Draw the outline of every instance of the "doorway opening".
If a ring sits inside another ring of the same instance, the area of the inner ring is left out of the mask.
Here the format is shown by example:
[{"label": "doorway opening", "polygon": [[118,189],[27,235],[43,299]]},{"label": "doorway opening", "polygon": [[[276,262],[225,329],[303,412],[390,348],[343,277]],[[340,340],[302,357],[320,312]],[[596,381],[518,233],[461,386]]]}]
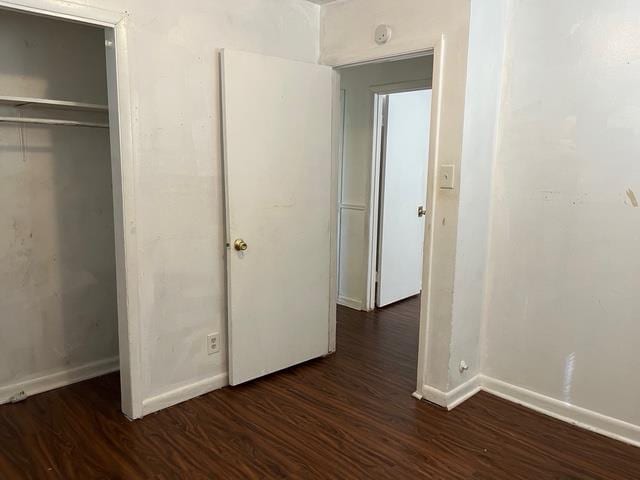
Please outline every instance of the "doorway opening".
[{"label": "doorway opening", "polygon": [[374,135],[376,142],[374,167],[380,178],[376,185],[378,202],[374,228],[376,245],[371,250],[374,257],[368,285],[373,289],[374,307],[382,307],[418,295],[422,289],[422,270],[426,207],[427,161],[428,157],[431,90],[417,82],[386,87],[374,96]]},{"label": "doorway opening", "polygon": [[[413,297],[411,321],[419,334],[404,334],[416,348],[415,378],[421,378],[420,368],[429,309],[429,295],[417,297],[422,288],[429,290],[429,266],[433,236],[428,221],[435,207],[434,189],[425,186],[434,182],[432,165],[437,157],[437,142],[428,142],[429,137],[437,139],[442,44],[438,42],[432,50],[356,66],[332,67],[225,49],[221,56],[223,161],[225,201],[229,359],[229,383],[234,386],[336,351],[337,303],[342,321],[346,321],[346,308],[364,311],[375,310],[376,298],[375,271],[393,273],[393,257],[384,269],[385,246],[393,245],[393,237],[377,224],[391,225],[391,234],[402,224],[410,225],[414,253],[396,275],[403,282],[410,267],[415,273],[414,283],[405,297],[401,293],[384,300],[384,289],[380,289],[379,305]],[[434,90],[434,121],[430,122],[429,89]],[[400,198],[410,184],[418,189],[409,199]],[[253,78],[260,77],[264,88],[256,91]],[[389,172],[395,170],[400,178],[396,188]],[[392,117],[397,135],[391,138],[389,124]],[[399,251],[388,248],[393,254],[409,251],[402,244]],[[408,152],[417,157],[404,164]],[[409,130],[416,130],[421,139],[414,139]],[[390,207],[395,203],[400,206],[381,211],[380,205]],[[423,249],[419,243],[424,243],[424,263],[419,258]],[[410,205],[403,217],[403,205]],[[414,147],[407,148],[408,137]]]},{"label": "doorway opening", "polygon": [[[341,137],[339,141],[338,209],[337,234],[337,281],[339,317],[346,317],[344,307],[369,312],[390,306],[397,309],[396,303],[403,302],[402,311],[419,325],[423,270],[423,251],[427,207],[433,54],[390,60],[344,67],[337,70],[340,77]],[[418,337],[414,345],[418,350]]]},{"label": "doorway opening", "polygon": [[426,208],[431,96],[431,82],[433,67],[433,55],[409,59],[362,65],[340,69],[342,122],[340,148],[338,243],[338,303],[351,308],[368,311],[417,294],[421,291],[422,257]]}]

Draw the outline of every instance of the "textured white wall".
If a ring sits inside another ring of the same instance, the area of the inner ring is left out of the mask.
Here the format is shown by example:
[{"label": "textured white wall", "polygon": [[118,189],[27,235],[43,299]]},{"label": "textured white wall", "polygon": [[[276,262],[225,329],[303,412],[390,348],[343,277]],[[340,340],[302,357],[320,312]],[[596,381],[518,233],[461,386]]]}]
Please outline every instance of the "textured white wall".
[{"label": "textured white wall", "polygon": [[370,207],[369,203],[372,160],[373,111],[373,93],[370,87],[408,81],[424,80],[430,84],[432,72],[432,57],[423,57],[409,60],[358,66],[340,70],[341,88],[345,94],[345,115],[344,144],[342,170],[342,191],[340,197],[341,222],[339,284],[339,300],[349,305],[364,307],[366,295],[367,259],[367,221],[369,217]]},{"label": "textured white wall", "polygon": [[[471,2],[471,12],[465,107],[464,132],[461,171],[460,196],[454,293],[450,367],[450,389],[454,388],[481,372],[482,331],[485,308],[488,249],[489,242],[493,171],[499,123],[498,119],[502,84],[508,8],[509,2],[505,0],[480,0]],[[461,360],[469,367],[467,371],[459,371]]]},{"label": "textured white wall", "polygon": [[[227,371],[225,261],[221,145],[219,51],[224,47],[311,62],[318,62],[319,6],[299,0],[188,0],[184,2],[161,1],[91,0],[91,4],[112,10],[129,12],[127,39],[134,108],[133,138],[136,169],[136,203],[140,310],[142,345],[143,397],[147,400],[175,389],[206,381]],[[207,355],[206,334],[220,331],[222,344],[219,354]],[[260,79],[256,77],[256,88],[260,88]]]},{"label": "textured white wall", "polygon": [[[318,60],[318,7],[298,0],[192,1],[185,3],[165,2],[160,10],[153,1],[118,4],[122,8],[130,8],[132,24],[129,34],[131,73],[135,83],[134,108],[138,114],[134,126],[138,206],[137,210],[141,281],[140,288],[145,396],[153,396],[227,371],[226,332],[225,256],[220,131],[220,95],[218,55],[220,48],[231,48],[313,62]],[[207,356],[206,334],[221,331],[223,346],[218,354]]]},{"label": "textured white wall", "polygon": [[640,4],[632,0],[516,0],[510,22],[499,146],[494,179],[494,204],[489,263],[490,267],[487,319],[485,372],[492,377],[595,412],[640,425],[640,384],[637,380],[640,363],[638,352],[640,300],[637,290],[640,267],[640,209],[637,204],[640,193],[640,91],[637,84],[640,77]]},{"label": "textured white wall", "polygon": [[[10,124],[0,124],[0,402],[17,393],[22,382],[117,357],[118,351],[112,194],[108,130],[67,127],[32,126],[23,128]],[[53,98],[106,104],[106,81],[103,30],[74,24],[58,22],[38,17],[0,11],[0,44],[2,48],[2,61],[0,65],[0,94],[5,95]],[[53,110],[41,111],[24,108],[23,116],[53,116],[61,114]],[[13,108],[4,106],[0,114],[11,116],[17,114]],[[76,112],[66,116],[82,120],[87,114]],[[91,120],[106,122],[106,115],[97,118]]]}]

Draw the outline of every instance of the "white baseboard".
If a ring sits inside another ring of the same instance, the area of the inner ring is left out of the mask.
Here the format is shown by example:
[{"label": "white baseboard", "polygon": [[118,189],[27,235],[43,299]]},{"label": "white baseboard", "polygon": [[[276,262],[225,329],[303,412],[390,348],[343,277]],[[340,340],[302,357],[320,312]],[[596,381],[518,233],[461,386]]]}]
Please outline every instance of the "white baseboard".
[{"label": "white baseboard", "polygon": [[481,390],[507,400],[568,423],[632,445],[640,447],[640,426],[636,425],[580,407],[566,403],[557,399],[483,375],[478,375],[447,393],[424,384],[421,392],[413,393],[414,397],[425,400],[451,410]]},{"label": "white baseboard", "polygon": [[640,447],[640,426],[600,414],[590,410],[566,403],[557,399],[550,397],[486,376],[481,376],[482,390],[502,398],[563,421],[626,443]]},{"label": "white baseboard", "polygon": [[147,398],[143,402],[143,416],[174,405],[191,399],[228,385],[228,377],[227,373],[223,373],[169,391],[162,394]]},{"label": "white baseboard", "polygon": [[413,394],[417,398],[421,398],[445,408],[451,410],[480,391],[480,376],[477,375],[462,384],[451,391],[445,392],[427,385],[423,385],[421,394]]},{"label": "white baseboard", "polygon": [[6,403],[16,396],[21,396],[21,391],[27,397],[99,376],[114,372],[119,370],[119,357],[113,357],[106,359],[89,363],[81,366],[54,371],[36,378],[0,387],[0,404]]},{"label": "white baseboard", "polygon": [[364,305],[362,301],[360,300],[342,296],[338,296],[337,303],[344,306],[357,310],[362,311],[364,310]]}]

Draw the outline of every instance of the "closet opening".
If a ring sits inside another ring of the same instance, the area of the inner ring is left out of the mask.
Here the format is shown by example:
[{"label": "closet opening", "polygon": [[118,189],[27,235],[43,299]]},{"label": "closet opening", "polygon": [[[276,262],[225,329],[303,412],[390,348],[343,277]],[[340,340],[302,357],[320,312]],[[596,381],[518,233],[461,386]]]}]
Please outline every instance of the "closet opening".
[{"label": "closet opening", "polygon": [[[4,48],[0,68],[0,332],[0,404],[19,402],[33,395],[94,377],[116,372],[120,369],[118,310],[122,302],[123,246],[123,214],[120,172],[120,156],[117,118],[110,118],[117,109],[115,103],[115,80],[110,80],[109,55],[105,48],[113,38],[113,29],[0,8],[0,44]],[[122,409],[131,415],[128,401],[130,382],[124,379]],[[114,388],[119,388],[119,380],[114,379]]]}]

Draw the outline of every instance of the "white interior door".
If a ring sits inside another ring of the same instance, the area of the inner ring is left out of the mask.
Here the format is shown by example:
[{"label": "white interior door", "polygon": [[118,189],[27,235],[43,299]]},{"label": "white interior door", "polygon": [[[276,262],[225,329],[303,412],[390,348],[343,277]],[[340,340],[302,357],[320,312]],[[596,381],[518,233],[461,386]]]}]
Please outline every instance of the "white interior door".
[{"label": "white interior door", "polygon": [[431,99],[431,90],[420,90],[387,95],[387,105],[384,150],[382,165],[380,207],[377,298],[377,306],[384,306],[420,293],[422,286],[422,266],[424,231],[424,216],[419,216],[418,208],[426,205],[426,184],[429,143],[429,134]]},{"label": "white interior door", "polygon": [[[328,353],[330,306],[330,262],[332,73],[329,67],[242,52],[225,50],[222,57],[223,71],[223,94],[225,183],[228,245],[228,279],[229,371],[232,386]],[[236,239],[246,242],[246,250],[235,250]]]}]

